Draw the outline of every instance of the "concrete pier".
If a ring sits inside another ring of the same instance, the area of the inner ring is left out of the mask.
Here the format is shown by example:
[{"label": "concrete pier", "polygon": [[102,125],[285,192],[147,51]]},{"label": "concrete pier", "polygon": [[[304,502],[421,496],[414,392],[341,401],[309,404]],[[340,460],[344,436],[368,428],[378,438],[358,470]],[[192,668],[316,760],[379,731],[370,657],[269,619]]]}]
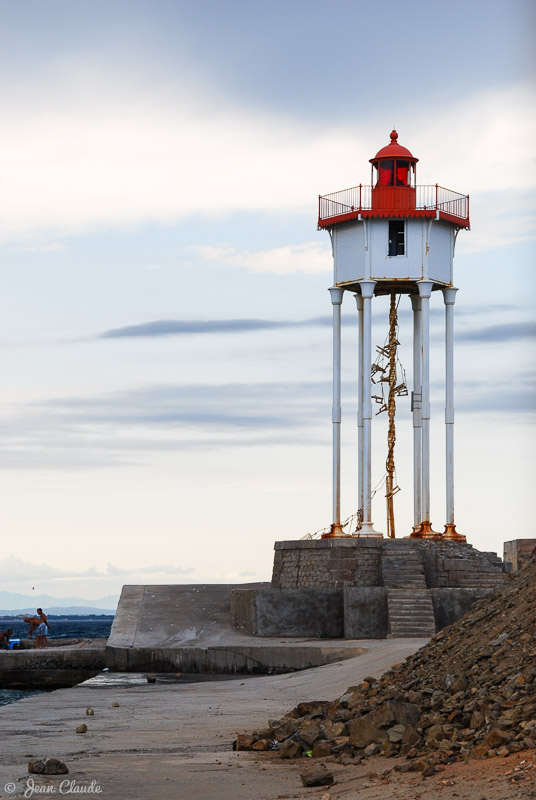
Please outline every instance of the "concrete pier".
[{"label": "concrete pier", "polygon": [[105,666],[105,649],[106,639],[94,640],[88,639],[72,645],[54,646],[41,649],[0,650],[0,688],[11,689],[55,689],[73,686],[98,674]]},{"label": "concrete pier", "polygon": [[[362,649],[352,641],[342,641],[336,636],[310,639],[307,633],[305,616],[302,632],[288,637],[262,639],[234,629],[231,618],[231,593],[237,586],[229,584],[217,585],[196,585],[124,586],[106,649],[106,666],[119,671],[249,673],[284,672],[324,665],[360,654]],[[239,588],[254,591],[269,587],[269,584],[241,584]]]},{"label": "concrete pier", "polygon": [[[261,764],[256,753],[232,752],[232,743],[238,733],[266,726],[267,719],[279,717],[299,702],[308,699],[336,699],[348,688],[371,674],[378,675],[425,644],[425,640],[404,639],[354,643],[361,648],[368,648],[360,656],[314,669],[280,675],[183,685],[161,683],[138,685],[128,684],[102,687],[97,679],[79,686],[26,699],[0,709],[0,787],[9,786],[10,797],[22,797],[30,777],[39,785],[53,787],[58,796],[61,779],[74,780],[79,787],[90,785],[94,779],[101,788],[100,796],[112,800],[140,800],[181,797],[191,800],[238,800],[272,800],[276,797],[303,796],[298,773],[303,764],[291,763],[263,754]],[[68,776],[28,776],[26,763],[32,757],[59,757],[70,769]],[[87,734],[77,734],[75,730],[82,723],[88,724]],[[94,716],[86,717],[86,707],[94,708]]]}]

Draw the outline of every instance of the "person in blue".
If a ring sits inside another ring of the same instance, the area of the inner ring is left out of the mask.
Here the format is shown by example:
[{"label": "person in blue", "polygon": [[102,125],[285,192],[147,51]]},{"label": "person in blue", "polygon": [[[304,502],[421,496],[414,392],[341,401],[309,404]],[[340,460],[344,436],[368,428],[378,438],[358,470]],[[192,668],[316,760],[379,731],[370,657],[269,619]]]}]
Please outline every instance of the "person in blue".
[{"label": "person in blue", "polygon": [[37,608],[36,610],[39,617],[41,621],[35,631],[36,639],[36,649],[44,648],[48,647],[48,640],[47,638],[49,630],[48,622],[47,617],[41,608]]},{"label": "person in blue", "polygon": [[13,633],[13,629],[7,629],[9,630],[0,633],[0,649],[9,649],[9,642],[10,638]]}]

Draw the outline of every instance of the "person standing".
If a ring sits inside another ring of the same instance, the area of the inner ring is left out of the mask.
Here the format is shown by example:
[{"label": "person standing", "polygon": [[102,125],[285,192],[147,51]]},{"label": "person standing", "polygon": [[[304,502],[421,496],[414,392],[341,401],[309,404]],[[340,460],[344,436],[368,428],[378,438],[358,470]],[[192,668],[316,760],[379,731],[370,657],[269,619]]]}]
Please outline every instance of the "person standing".
[{"label": "person standing", "polygon": [[39,617],[41,621],[37,628],[35,632],[36,636],[36,649],[47,648],[48,646],[48,638],[47,640],[49,629],[48,620],[46,615],[41,608],[37,608],[36,610]]}]

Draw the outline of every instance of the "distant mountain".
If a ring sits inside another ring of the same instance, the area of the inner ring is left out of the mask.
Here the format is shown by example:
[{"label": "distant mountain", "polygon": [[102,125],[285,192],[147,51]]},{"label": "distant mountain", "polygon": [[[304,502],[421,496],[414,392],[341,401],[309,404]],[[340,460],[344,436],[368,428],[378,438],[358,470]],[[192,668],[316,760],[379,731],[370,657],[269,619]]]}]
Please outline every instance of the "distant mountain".
[{"label": "distant mountain", "polygon": [[94,614],[115,614],[119,596],[111,595],[95,600],[90,600],[74,597],[59,598],[46,595],[34,596],[23,594],[0,591],[0,614],[35,614],[37,606],[43,607],[45,613],[58,614],[77,614],[81,615]]},{"label": "distant mountain", "polygon": [[[99,609],[88,606],[64,606],[48,607],[47,605],[46,612],[47,616],[51,617],[58,616],[74,616],[74,615],[86,617],[92,615],[98,615],[115,616],[115,609]],[[0,617],[29,616],[36,616],[35,608],[23,609],[0,609]]]}]

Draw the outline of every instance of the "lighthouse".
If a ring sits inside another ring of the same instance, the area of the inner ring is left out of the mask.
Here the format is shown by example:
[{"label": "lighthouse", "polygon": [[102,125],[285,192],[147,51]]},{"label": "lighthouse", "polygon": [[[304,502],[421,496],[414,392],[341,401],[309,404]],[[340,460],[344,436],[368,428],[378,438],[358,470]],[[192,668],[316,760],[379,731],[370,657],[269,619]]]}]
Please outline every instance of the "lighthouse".
[{"label": "lighthouse", "polygon": [[[354,535],[361,537],[384,537],[374,526],[372,515],[371,455],[372,441],[372,349],[371,334],[372,302],[376,296],[390,295],[393,309],[399,296],[409,296],[413,317],[413,370],[411,399],[413,430],[413,527],[409,536],[420,539],[465,541],[465,537],[456,531],[454,511],[454,469],[453,313],[457,290],[453,281],[453,261],[456,238],[460,230],[469,228],[469,197],[437,185],[418,185],[416,177],[418,159],[398,141],[398,133],[393,129],[389,141],[371,160],[371,182],[319,197],[318,229],[329,231],[332,245],[334,277],[330,292],[333,309],[333,400],[332,415],[333,437],[333,513],[331,528],[322,538],[345,537],[341,520],[341,307],[345,294],[353,293],[357,306],[357,325],[359,333],[358,378],[358,526]],[[432,530],[430,500],[430,302],[438,296],[443,298],[445,321],[445,415],[446,503],[444,532]]]}]

